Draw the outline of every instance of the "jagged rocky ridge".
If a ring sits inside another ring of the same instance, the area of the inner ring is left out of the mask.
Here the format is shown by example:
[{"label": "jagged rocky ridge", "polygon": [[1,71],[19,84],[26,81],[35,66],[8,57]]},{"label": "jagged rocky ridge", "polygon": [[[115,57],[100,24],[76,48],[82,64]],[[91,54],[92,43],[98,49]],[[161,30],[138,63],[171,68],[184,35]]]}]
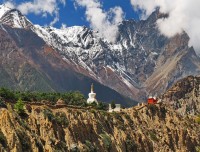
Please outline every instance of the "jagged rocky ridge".
[{"label": "jagged rocky ridge", "polygon": [[156,11],[146,20],[137,22],[133,20],[124,21],[119,24],[119,34],[116,43],[114,44],[109,43],[106,39],[99,37],[97,32],[91,30],[85,27],[71,27],[61,30],[50,27],[44,28],[37,26],[36,33],[46,41],[50,45],[57,49],[66,61],[70,60],[90,71],[90,75],[102,83],[129,97],[139,100],[144,98],[149,94],[159,94],[163,92],[177,80],[189,74],[194,74],[199,73],[199,58],[196,54],[193,48],[188,46],[189,37],[186,32],[169,39],[160,34],[157,28],[156,23],[157,19],[163,16]]},{"label": "jagged rocky ridge", "polygon": [[95,91],[98,92],[97,99],[102,101],[109,102],[112,100],[115,100],[120,103],[126,106],[134,104],[134,101],[123,96],[117,92],[87,76],[87,71],[83,68],[79,66],[74,66],[74,63],[65,62],[57,51],[55,51],[52,47],[47,45],[42,39],[35,34],[32,30],[35,27],[17,10],[9,10],[1,16],[0,37],[0,78],[0,86],[7,87],[17,90],[24,91],[58,91],[62,92],[65,91],[78,90],[82,92],[86,97],[90,90],[90,86],[93,82],[95,86]]},{"label": "jagged rocky ridge", "polygon": [[80,109],[76,107],[57,107],[38,104],[26,104],[26,115],[20,116],[14,111],[11,105],[7,105],[9,109],[3,108],[0,109],[0,146],[2,151],[13,151],[17,152],[24,151],[28,152],[31,151],[51,151],[49,152],[58,151],[100,151],[104,152],[109,151],[115,152],[119,151],[136,152],[141,152],[146,151],[150,152],[167,151],[193,152],[200,147],[198,147],[200,139],[200,129],[193,118],[184,118],[176,113],[165,105],[152,105],[146,106],[137,110],[137,108],[124,109],[122,113],[109,113],[105,111],[99,111],[92,109]]},{"label": "jagged rocky ridge", "polygon": [[[148,94],[160,94],[172,85],[174,82],[183,77],[192,74],[198,74],[200,67],[200,60],[193,48],[188,46],[189,36],[185,33],[180,34],[170,38],[168,38],[162,35],[157,28],[156,22],[158,18],[167,17],[167,16],[159,13],[158,9],[146,20],[139,21],[129,20],[119,23],[119,34],[116,40],[116,43],[110,43],[105,38],[101,38],[97,32],[85,27],[74,26],[62,29],[58,29],[51,27],[42,27],[38,25],[34,25],[23,16],[19,11],[6,9],[2,6],[5,10],[0,20],[2,24],[12,27],[14,32],[18,27],[22,30],[30,30],[43,39],[42,43],[46,43],[56,54],[62,61],[61,62],[70,65],[71,70],[82,74],[86,77],[113,89],[126,97],[140,101],[145,99]],[[58,85],[58,87],[65,84],[63,83]],[[22,44],[19,48],[23,48]],[[54,60],[52,64],[56,64]]]}]

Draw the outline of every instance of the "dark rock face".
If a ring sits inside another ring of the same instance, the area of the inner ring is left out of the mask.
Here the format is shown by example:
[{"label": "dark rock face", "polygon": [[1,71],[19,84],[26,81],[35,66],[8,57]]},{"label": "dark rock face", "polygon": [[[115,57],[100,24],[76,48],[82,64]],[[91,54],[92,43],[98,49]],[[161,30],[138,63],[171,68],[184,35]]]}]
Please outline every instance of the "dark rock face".
[{"label": "dark rock face", "polygon": [[198,76],[189,76],[180,80],[176,83],[170,88],[162,95],[162,100],[172,105],[174,109],[184,115],[187,114],[199,114],[200,112],[200,77]]}]

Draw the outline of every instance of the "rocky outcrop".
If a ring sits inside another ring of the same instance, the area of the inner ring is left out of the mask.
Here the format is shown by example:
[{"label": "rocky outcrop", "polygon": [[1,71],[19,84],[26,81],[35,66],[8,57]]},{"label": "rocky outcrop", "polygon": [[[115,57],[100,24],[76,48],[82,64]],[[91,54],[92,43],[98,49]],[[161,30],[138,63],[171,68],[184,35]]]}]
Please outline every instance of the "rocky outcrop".
[{"label": "rocky outcrop", "polygon": [[182,115],[189,114],[195,115],[200,113],[200,77],[198,76],[189,76],[180,80],[176,83],[162,95],[162,100],[172,105],[175,110],[179,111]]},{"label": "rocky outcrop", "polygon": [[121,113],[109,113],[105,111],[98,111],[94,109],[84,109],[68,107],[57,108],[53,106],[52,107],[30,104],[32,105],[26,104],[26,114],[19,116],[12,108],[12,106],[8,105],[8,109],[2,108],[0,110],[0,146],[3,151],[19,152],[24,151],[36,151],[40,152],[45,151],[90,151],[110,151],[115,152],[119,151],[136,152],[141,152],[145,151],[152,152],[160,151],[161,148],[163,152],[174,151],[189,152],[194,152],[200,143],[200,129],[192,118],[184,118],[172,111],[164,105],[153,105],[145,106],[139,110],[135,108],[124,109]]}]

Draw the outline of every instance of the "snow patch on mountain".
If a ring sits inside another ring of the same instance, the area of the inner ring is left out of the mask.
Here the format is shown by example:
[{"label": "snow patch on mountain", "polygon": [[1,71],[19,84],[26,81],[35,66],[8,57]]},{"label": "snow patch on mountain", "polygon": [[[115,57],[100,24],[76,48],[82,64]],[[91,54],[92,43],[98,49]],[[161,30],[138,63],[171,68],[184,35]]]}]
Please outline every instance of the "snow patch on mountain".
[{"label": "snow patch on mountain", "polygon": [[[32,23],[23,15],[18,10],[14,9],[9,9],[11,10],[8,10],[3,13],[1,14],[3,14],[0,19],[0,23],[1,21],[2,23],[10,26],[14,28],[22,28],[27,29],[33,27]],[[6,9],[0,9],[1,12],[2,10],[2,12]]]},{"label": "snow patch on mountain", "polygon": [[0,19],[7,11],[12,10],[10,8],[4,5],[0,5]]}]

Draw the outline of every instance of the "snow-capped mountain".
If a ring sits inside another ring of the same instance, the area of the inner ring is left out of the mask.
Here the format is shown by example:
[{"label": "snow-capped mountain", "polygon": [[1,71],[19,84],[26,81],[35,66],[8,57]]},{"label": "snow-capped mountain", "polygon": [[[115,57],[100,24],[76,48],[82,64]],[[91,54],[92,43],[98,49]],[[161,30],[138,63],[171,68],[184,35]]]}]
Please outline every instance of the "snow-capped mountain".
[{"label": "snow-capped mountain", "polygon": [[127,20],[119,24],[119,34],[115,43],[111,43],[104,38],[100,37],[98,32],[85,27],[76,26],[59,29],[51,27],[42,27],[38,25],[34,25],[24,16],[20,12],[16,10],[7,9],[1,6],[0,13],[1,17],[0,20],[1,24],[14,28],[23,30],[24,29],[34,32],[38,36],[50,47],[54,50],[64,63],[70,64],[72,70],[96,81],[114,90],[127,97],[138,100],[138,101],[144,99],[149,94],[160,94],[169,87],[177,80],[187,75],[200,73],[200,60],[193,48],[188,46],[189,36],[185,33],[170,38],[168,38],[162,35],[157,28],[156,22],[158,18],[166,17],[157,10],[146,20],[141,21]]},{"label": "snow-capped mountain", "polygon": [[117,91],[121,92],[125,89],[130,91],[126,91],[125,95],[129,97],[133,97],[133,96],[137,91],[135,80],[130,77],[130,76],[126,74],[126,70],[124,65],[119,65],[118,59],[122,54],[122,49],[123,45],[119,44],[112,45],[105,39],[100,37],[97,32],[94,31],[85,27],[80,27],[76,26],[63,29],[57,29],[50,27],[44,28],[36,25],[34,30],[46,43],[54,48],[59,52],[63,59],[67,62],[72,62],[84,68],[89,72],[89,76],[105,85],[106,85]]},{"label": "snow-capped mountain", "polygon": [[8,11],[12,9],[4,5],[0,5],[0,18]]},{"label": "snow-capped mountain", "polygon": [[14,28],[22,28],[26,29],[31,27],[33,26],[31,22],[23,15],[22,14],[21,12],[15,9],[12,9],[4,5],[0,5],[0,22],[4,24],[8,25]]},{"label": "snow-capped mountain", "polygon": [[[72,61],[88,70],[93,78],[95,78],[102,83],[129,97],[139,99],[149,94],[159,94],[171,85],[173,82],[182,77],[189,74],[196,74],[199,70],[199,59],[196,55],[193,49],[188,47],[189,37],[184,33],[173,38],[169,39],[159,33],[156,24],[156,20],[162,16],[157,9],[147,20],[138,22],[131,20],[123,21],[119,26],[119,35],[115,44],[109,43],[105,38],[101,38],[98,34],[99,33],[85,27],[78,27],[76,26],[63,29],[57,29],[50,27],[44,28],[36,25],[35,31],[43,40],[53,47],[62,55],[64,60],[72,60]],[[188,62],[182,62],[186,56],[187,58]],[[187,64],[194,64],[198,66],[187,66]]]}]

